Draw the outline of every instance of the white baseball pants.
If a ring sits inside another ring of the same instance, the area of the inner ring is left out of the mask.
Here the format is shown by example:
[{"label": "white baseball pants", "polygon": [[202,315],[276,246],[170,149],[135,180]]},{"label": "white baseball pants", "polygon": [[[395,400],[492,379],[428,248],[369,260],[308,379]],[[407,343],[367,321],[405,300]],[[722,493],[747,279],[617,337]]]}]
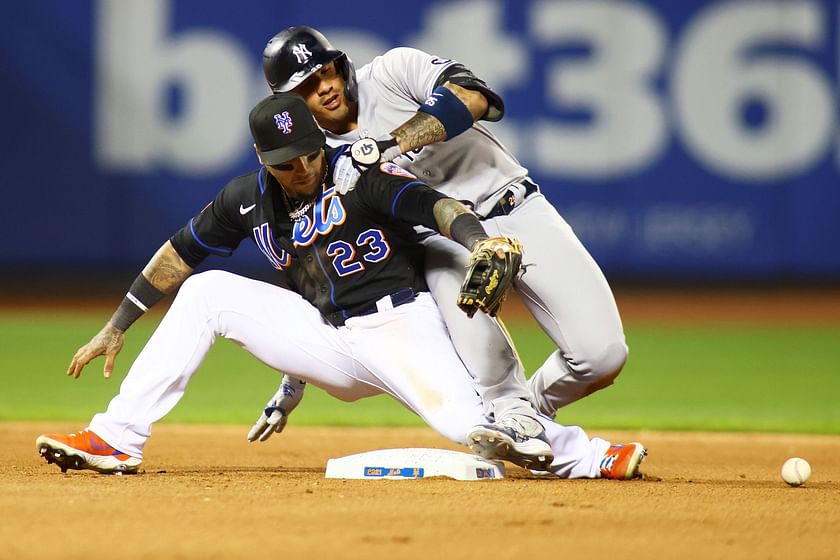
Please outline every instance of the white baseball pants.
[{"label": "white baseball pants", "polygon": [[[89,427],[110,445],[139,459],[154,423],[165,416],[180,400],[189,382],[218,335],[234,341],[271,368],[282,371],[320,387],[341,400],[350,401],[381,393],[389,393],[442,435],[462,445],[471,426],[487,422],[480,399],[473,386],[473,381],[453,348],[437,306],[429,294],[420,294],[415,301],[384,312],[349,319],[344,327],[335,328],[324,321],[317,309],[297,294],[275,286],[218,270],[195,275],[185,282],[166,315],[129,370],[117,396],[110,403],[106,411],[94,416]],[[555,458],[551,470],[561,477],[597,477],[598,462],[610,444],[599,437],[590,440],[580,427],[559,425],[542,417]]]}]

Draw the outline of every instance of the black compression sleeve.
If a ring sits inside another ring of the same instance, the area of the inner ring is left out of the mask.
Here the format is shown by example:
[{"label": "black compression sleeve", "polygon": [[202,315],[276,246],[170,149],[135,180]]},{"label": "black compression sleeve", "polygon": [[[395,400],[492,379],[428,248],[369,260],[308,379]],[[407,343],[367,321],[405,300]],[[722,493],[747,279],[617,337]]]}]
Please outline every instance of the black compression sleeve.
[{"label": "black compression sleeve", "polygon": [[450,234],[452,239],[471,251],[476,242],[488,238],[487,234],[477,217],[471,213],[465,213],[457,216],[450,225]]},{"label": "black compression sleeve", "polygon": [[422,183],[418,183],[410,186],[401,193],[393,207],[393,215],[404,221],[413,225],[422,225],[439,232],[434,212],[434,207],[437,201],[448,197]]},{"label": "black compression sleeve", "polygon": [[149,309],[161,300],[166,295],[150,283],[142,273],[134,280],[129,290],[111,319],[111,324],[119,330],[124,331]]}]

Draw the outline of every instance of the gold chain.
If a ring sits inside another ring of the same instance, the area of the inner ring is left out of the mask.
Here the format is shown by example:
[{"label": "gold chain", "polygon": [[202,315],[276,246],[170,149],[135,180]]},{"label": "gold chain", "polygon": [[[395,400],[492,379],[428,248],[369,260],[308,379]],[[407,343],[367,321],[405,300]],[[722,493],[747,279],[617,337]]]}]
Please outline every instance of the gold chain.
[{"label": "gold chain", "polygon": [[282,193],[282,199],[285,207],[290,218],[294,221],[299,221],[308,211],[311,207],[313,203],[311,200],[298,208],[296,210],[292,210],[291,205],[285,190],[281,189]]},{"label": "gold chain", "polygon": [[[286,192],[280,184],[281,188],[283,202],[289,216],[294,221],[299,221],[308,211],[312,206],[315,200],[313,199],[294,210],[292,210],[290,201]],[[325,167],[320,183],[323,185],[328,171],[328,166]]]}]

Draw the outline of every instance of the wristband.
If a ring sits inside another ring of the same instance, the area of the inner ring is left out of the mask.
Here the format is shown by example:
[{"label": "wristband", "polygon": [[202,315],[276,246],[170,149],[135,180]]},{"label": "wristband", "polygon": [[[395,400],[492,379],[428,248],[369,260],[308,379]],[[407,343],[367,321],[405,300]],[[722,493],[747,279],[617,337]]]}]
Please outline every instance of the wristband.
[{"label": "wristband", "polygon": [[471,251],[476,242],[488,238],[488,236],[477,217],[471,213],[464,213],[455,217],[450,225],[450,234],[452,239]]},{"label": "wristband", "polygon": [[418,110],[433,116],[442,124],[446,132],[448,140],[469,129],[474,123],[473,117],[467,106],[451,91],[443,86],[438,86]]},{"label": "wristband", "polygon": [[134,281],[117,309],[111,319],[111,324],[119,330],[124,331],[149,309],[161,300],[166,295],[150,283],[141,272]]}]

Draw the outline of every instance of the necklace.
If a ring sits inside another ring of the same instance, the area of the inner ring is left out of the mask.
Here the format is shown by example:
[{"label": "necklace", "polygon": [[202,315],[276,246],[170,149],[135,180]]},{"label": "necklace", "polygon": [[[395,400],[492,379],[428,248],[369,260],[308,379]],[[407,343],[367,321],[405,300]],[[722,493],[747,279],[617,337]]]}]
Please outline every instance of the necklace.
[{"label": "necklace", "polygon": [[296,209],[292,210],[290,201],[287,195],[283,189],[282,191],[282,199],[288,215],[293,221],[298,221],[306,214],[313,204],[312,200],[300,206]]},{"label": "necklace", "polygon": [[[288,215],[293,221],[299,221],[308,211],[312,206],[314,202],[314,199],[307,202],[305,204],[299,205],[297,209],[293,210],[292,211],[291,202],[281,184],[282,199]],[[329,168],[325,166],[320,182],[323,186]]]}]

